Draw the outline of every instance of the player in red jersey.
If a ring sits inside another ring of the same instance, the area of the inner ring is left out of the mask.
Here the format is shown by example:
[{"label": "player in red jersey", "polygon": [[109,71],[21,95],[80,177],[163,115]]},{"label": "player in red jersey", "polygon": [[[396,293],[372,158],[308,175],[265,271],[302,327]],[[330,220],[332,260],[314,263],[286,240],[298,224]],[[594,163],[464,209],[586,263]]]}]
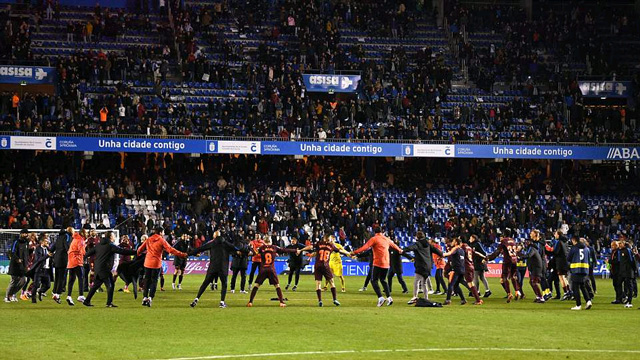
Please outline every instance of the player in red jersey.
[{"label": "player in red jersey", "polygon": [[318,299],[318,304],[321,308],[323,306],[322,297],[322,282],[323,276],[329,284],[330,282],[331,291],[334,305],[341,306],[337,299],[337,292],[336,290],[332,272],[330,268],[329,262],[332,252],[338,252],[346,256],[350,256],[349,252],[337,248],[332,240],[332,235],[325,234],[321,240],[314,245],[307,246],[298,252],[314,250],[315,257],[314,274],[316,282],[316,291]]},{"label": "player in red jersey", "polygon": [[286,307],[275,268],[274,263],[278,253],[294,253],[298,251],[294,249],[286,249],[273,245],[271,239],[268,235],[264,240],[264,245],[260,246],[254,253],[253,249],[249,254],[260,256],[260,268],[251,292],[250,299],[246,307],[251,307],[256,294],[259,288],[266,279],[269,279],[269,284],[275,286],[280,303],[280,307]]},{"label": "player in red jersey", "polygon": [[255,239],[250,241],[249,244],[251,252],[254,254],[251,260],[251,268],[249,274],[249,284],[253,284],[254,275],[256,270],[259,270],[260,267],[261,257],[257,250],[264,245],[264,241],[261,239],[259,234],[256,234]]},{"label": "player in red jersey", "polygon": [[473,248],[466,243],[461,243],[460,247],[462,248],[465,253],[465,259],[464,263],[465,267],[465,274],[464,279],[469,287],[471,292],[475,299],[474,305],[482,305],[483,301],[480,297],[478,291],[473,282],[475,270],[473,260],[474,252]]},{"label": "player in red jersey", "polygon": [[496,250],[491,254],[487,256],[487,260],[492,260],[501,254],[503,258],[502,268],[501,283],[507,294],[507,303],[511,302],[514,298],[514,296],[511,292],[509,281],[510,279],[516,292],[515,298],[516,300],[524,298],[520,292],[519,285],[517,279],[517,249],[515,240],[511,238],[511,233],[510,229],[506,229]]}]

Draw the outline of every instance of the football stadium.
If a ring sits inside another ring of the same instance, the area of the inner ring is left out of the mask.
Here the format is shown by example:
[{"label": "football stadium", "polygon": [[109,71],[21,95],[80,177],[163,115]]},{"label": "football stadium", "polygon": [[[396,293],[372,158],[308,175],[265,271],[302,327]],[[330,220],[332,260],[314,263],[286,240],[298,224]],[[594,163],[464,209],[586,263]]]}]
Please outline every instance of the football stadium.
[{"label": "football stadium", "polygon": [[4,293],[0,305],[0,360],[33,358],[177,360],[230,359],[640,359],[640,304],[638,300],[640,213],[640,0],[0,0],[0,287]]}]

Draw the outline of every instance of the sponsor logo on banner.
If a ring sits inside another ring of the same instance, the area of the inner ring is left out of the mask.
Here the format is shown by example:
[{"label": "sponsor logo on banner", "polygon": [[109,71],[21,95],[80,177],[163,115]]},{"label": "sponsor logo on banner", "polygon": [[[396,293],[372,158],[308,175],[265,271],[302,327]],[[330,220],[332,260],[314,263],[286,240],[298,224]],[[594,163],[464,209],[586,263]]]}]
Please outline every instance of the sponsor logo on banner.
[{"label": "sponsor logo on banner", "polygon": [[454,157],[455,153],[455,145],[441,145],[417,144],[413,146],[413,156],[418,157]]},{"label": "sponsor logo on banner", "polygon": [[358,75],[346,75],[324,74],[303,74],[303,80],[307,91],[314,92],[355,92],[361,77]]},{"label": "sponsor logo on banner", "polygon": [[257,141],[253,142],[251,141],[217,141],[217,153],[232,154],[261,154],[261,143]]},{"label": "sponsor logo on banner", "polygon": [[55,69],[50,67],[15,66],[11,65],[0,65],[0,82],[5,83],[21,83],[21,82],[42,84],[43,83],[53,83]]},{"label": "sponsor logo on banner", "polygon": [[607,159],[616,160],[640,160],[640,156],[638,148],[631,148],[613,147],[615,148],[610,148],[607,155]]},{"label": "sponsor logo on banner", "polygon": [[6,149],[9,148],[10,143],[9,138],[10,137],[0,137],[0,148]]},{"label": "sponsor logo on banner", "polygon": [[11,136],[10,141],[10,149],[31,150],[56,150],[57,148],[56,137],[42,137],[20,136]]},{"label": "sponsor logo on banner", "polygon": [[632,95],[631,92],[632,83],[624,81],[601,81],[597,82],[583,81],[579,81],[579,87],[583,96],[592,97],[606,96],[617,97],[626,97]]}]

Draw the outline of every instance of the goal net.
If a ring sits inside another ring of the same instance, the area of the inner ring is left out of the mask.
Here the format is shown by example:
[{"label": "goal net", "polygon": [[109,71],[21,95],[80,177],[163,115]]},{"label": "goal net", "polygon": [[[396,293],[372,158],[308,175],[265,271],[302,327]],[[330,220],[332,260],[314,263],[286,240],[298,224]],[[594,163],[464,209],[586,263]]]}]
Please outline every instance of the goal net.
[{"label": "goal net", "polygon": [[[21,229],[0,229],[0,260],[8,260],[8,254],[14,241],[19,238]],[[42,234],[47,234],[51,245],[55,242],[60,231],[59,229],[29,229],[30,236],[35,236],[37,242]],[[115,237],[115,243],[119,245],[120,237],[120,232],[116,229],[96,229],[96,234],[100,237],[110,231],[114,233]]]}]

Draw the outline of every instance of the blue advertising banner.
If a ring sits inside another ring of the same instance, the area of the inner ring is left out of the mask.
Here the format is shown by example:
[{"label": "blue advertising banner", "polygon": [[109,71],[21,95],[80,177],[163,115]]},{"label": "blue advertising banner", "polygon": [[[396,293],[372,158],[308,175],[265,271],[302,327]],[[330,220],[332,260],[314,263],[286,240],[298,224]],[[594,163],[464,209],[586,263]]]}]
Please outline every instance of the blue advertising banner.
[{"label": "blue advertising banner", "polygon": [[412,157],[534,159],[585,160],[613,160],[636,161],[640,160],[640,146],[600,146],[520,145],[411,144],[389,143],[314,142],[280,141],[245,141],[190,139],[81,137],[11,136],[0,136],[0,150],[38,150],[126,152],[191,153],[278,155],[321,156]]},{"label": "blue advertising banner", "polygon": [[333,142],[291,142],[269,141],[262,141],[262,155],[295,155],[328,156],[364,156],[391,157],[402,156],[403,147],[401,144],[387,143],[355,143]]},{"label": "blue advertising banner", "polygon": [[30,85],[37,84],[53,84],[55,80],[55,76],[56,72],[54,67],[49,67],[21,66],[23,65],[0,65],[0,83],[9,84],[19,84],[23,82]]},{"label": "blue advertising banner", "polygon": [[356,91],[361,77],[360,75],[346,75],[324,74],[303,74],[303,79],[306,90],[310,92],[323,92],[330,93],[334,92],[343,93],[351,93]]},{"label": "blue advertising banner", "polygon": [[633,97],[633,83],[629,81],[578,81],[579,87],[583,96],[588,97]]},{"label": "blue advertising banner", "polygon": [[640,160],[640,147],[607,147],[571,146],[547,146],[525,145],[455,145],[455,158],[499,158],[522,159],[549,159],[572,160]]},{"label": "blue advertising banner", "polygon": [[57,150],[66,151],[92,151],[115,152],[146,152],[191,153],[205,153],[207,149],[205,140],[178,139],[152,139],[116,138],[71,137],[57,137]]}]

